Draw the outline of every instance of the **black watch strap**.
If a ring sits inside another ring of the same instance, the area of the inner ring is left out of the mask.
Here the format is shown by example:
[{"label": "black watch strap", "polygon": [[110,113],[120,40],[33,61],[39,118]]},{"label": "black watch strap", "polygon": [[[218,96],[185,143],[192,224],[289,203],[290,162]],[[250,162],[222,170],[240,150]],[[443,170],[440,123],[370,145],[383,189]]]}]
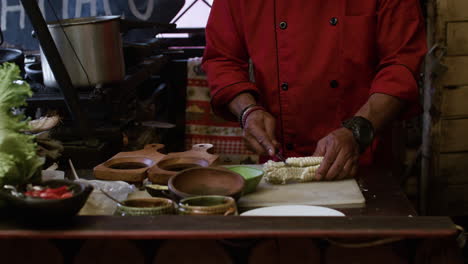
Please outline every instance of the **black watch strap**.
[{"label": "black watch strap", "polygon": [[352,131],[354,137],[360,148],[360,152],[362,153],[372,144],[374,137],[374,130],[373,126],[371,122],[365,118],[360,116],[355,116],[347,120],[342,123],[343,127],[344,127]]}]

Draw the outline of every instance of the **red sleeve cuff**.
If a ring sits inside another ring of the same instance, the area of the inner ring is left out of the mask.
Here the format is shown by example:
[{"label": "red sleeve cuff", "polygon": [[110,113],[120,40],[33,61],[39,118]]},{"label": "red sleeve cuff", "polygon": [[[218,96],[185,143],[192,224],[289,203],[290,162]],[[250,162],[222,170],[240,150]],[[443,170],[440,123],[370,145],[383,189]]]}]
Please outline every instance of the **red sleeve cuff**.
[{"label": "red sleeve cuff", "polygon": [[232,114],[229,109],[228,105],[235,97],[241,93],[246,93],[244,92],[251,93],[257,100],[258,98],[259,92],[256,86],[250,82],[246,81],[244,82],[240,82],[229,85],[217,90],[211,94],[211,103],[214,113],[220,116],[228,121],[237,121],[237,117]]},{"label": "red sleeve cuff", "polygon": [[413,117],[421,112],[421,107],[419,103],[419,92],[417,83],[413,74],[405,65],[399,64],[394,64],[380,70],[375,77],[370,90],[370,95],[377,93],[386,94],[403,100],[407,102],[406,108],[402,115],[403,120]]}]

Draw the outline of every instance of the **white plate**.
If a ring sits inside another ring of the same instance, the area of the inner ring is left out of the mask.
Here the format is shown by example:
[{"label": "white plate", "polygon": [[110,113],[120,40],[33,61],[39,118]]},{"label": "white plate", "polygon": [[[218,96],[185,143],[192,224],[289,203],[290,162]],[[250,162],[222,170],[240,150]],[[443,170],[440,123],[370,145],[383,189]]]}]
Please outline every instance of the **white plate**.
[{"label": "white plate", "polygon": [[284,205],[282,206],[276,206],[266,207],[250,210],[245,212],[240,215],[242,216],[345,216],[344,214],[336,210],[325,207],[316,206],[300,205]]}]

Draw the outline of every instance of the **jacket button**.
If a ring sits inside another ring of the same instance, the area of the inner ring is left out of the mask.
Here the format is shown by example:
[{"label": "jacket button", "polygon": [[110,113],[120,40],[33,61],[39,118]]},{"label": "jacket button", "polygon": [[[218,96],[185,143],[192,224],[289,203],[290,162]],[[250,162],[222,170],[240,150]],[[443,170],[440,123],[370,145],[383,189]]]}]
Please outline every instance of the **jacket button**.
[{"label": "jacket button", "polygon": [[286,149],[290,151],[292,151],[294,148],[294,144],[292,143],[287,143],[286,145]]},{"label": "jacket button", "polygon": [[289,87],[288,83],[282,83],[281,85],[281,89],[284,91],[286,91],[290,88]]},{"label": "jacket button", "polygon": [[332,26],[336,26],[338,23],[338,18],[334,17],[332,17],[329,21],[329,22]]},{"label": "jacket button", "polygon": [[280,29],[282,29],[283,30],[287,28],[287,22],[283,21],[282,22],[281,21],[279,25]]},{"label": "jacket button", "polygon": [[334,80],[330,81],[330,87],[333,88],[337,88],[339,86],[339,82],[337,80]]}]

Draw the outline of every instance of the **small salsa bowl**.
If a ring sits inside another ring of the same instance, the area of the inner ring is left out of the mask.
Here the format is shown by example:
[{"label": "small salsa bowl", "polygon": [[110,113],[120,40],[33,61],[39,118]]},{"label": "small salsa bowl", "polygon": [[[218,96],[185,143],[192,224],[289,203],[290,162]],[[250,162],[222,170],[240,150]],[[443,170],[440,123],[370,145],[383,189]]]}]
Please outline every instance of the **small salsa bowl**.
[{"label": "small salsa bowl", "polygon": [[[46,221],[55,222],[55,220],[59,220],[71,217],[76,215],[84,205],[93,189],[93,186],[83,183],[66,180],[50,180],[34,185],[39,186],[54,188],[65,186],[72,191],[72,196],[67,198],[55,199],[47,199],[25,196],[18,197],[14,195],[8,190],[3,188],[3,185],[0,189],[0,200],[5,201],[7,206],[13,211],[13,216],[20,217],[31,222],[40,221]],[[25,187],[19,187],[17,192],[24,193]]]},{"label": "small salsa bowl", "polygon": [[151,184],[147,185],[145,185],[145,188],[148,193],[153,197],[157,197],[172,198],[167,185]]},{"label": "small salsa bowl", "polygon": [[264,174],[264,171],[262,170],[246,166],[235,166],[233,167],[228,167],[228,169],[237,173],[241,175],[245,180],[245,185],[243,191],[243,195],[251,193],[255,191],[262,178]]},{"label": "small salsa bowl", "polygon": [[235,200],[231,197],[226,196],[210,195],[205,196],[195,196],[187,198],[182,199],[179,203],[178,210],[178,214],[183,215],[222,215],[226,216],[231,215],[236,215],[238,214]]},{"label": "small salsa bowl", "polygon": [[165,198],[158,198],[154,197],[152,198],[141,198],[129,199],[124,201],[120,204],[118,204],[114,215],[121,216],[147,216],[160,215],[175,214],[175,204],[172,200]]}]

